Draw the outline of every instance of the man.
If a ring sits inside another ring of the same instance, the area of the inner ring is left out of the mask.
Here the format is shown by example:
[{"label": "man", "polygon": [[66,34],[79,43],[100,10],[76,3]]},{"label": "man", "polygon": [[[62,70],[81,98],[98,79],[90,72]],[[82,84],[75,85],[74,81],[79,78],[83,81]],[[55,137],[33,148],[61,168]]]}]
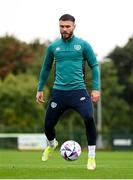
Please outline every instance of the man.
[{"label": "man", "polygon": [[[56,65],[55,75],[55,79],[52,93],[51,97],[46,114],[45,121],[45,133],[47,137],[48,141],[48,147],[43,151],[42,161],[48,160],[51,155],[58,144],[57,139],[56,141],[55,127],[58,121],[60,116],[69,108],[73,109],[80,113],[84,120],[86,130],[86,134],[88,143],[88,156],[87,169],[92,170],[96,168],[95,156],[96,142],[96,129],[94,120],[93,115],[93,109],[92,102],[94,103],[98,102],[100,94],[99,89],[99,70],[98,63],[96,59],[95,55],[90,45],[85,41],[79,38],[75,37],[73,33],[75,28],[75,18],[69,14],[65,14],[60,17],[59,22],[59,26],[61,35],[61,39],[56,40],[48,46],[47,52],[45,58],[45,60],[41,70],[40,75],[37,94],[36,96],[36,100],[39,104],[44,102],[43,97],[43,88],[46,82],[54,60]],[[85,63],[85,59],[86,60],[91,69],[92,73],[92,87],[93,89],[90,97],[87,91],[85,86],[83,69]]]}]

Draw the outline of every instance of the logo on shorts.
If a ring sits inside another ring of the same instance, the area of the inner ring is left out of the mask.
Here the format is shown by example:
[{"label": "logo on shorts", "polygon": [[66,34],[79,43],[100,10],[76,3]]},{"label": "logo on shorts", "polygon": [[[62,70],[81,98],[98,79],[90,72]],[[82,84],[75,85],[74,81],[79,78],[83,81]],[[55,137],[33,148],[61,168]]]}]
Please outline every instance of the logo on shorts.
[{"label": "logo on shorts", "polygon": [[81,45],[74,45],[74,49],[78,51],[81,49]]},{"label": "logo on shorts", "polygon": [[51,106],[52,108],[56,108],[57,107],[57,103],[53,102],[51,102]]},{"label": "logo on shorts", "polygon": [[85,97],[81,97],[80,100],[81,101],[85,100],[86,98]]}]

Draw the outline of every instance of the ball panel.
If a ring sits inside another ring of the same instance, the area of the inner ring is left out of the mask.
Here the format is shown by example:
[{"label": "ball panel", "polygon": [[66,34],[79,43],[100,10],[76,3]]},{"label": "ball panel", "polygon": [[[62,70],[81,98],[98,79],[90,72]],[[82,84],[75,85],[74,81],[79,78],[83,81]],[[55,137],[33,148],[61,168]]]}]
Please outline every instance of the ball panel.
[{"label": "ball panel", "polygon": [[64,142],[61,147],[60,150],[61,155],[65,160],[69,160],[72,161],[78,159],[79,155],[80,157],[81,152],[81,148],[79,144],[75,141],[71,140],[67,140],[69,141]]}]

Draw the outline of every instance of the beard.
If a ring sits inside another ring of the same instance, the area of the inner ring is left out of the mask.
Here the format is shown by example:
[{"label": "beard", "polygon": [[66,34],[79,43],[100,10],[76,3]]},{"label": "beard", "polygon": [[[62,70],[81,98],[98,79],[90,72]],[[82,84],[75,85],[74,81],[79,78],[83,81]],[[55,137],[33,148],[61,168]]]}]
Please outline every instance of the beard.
[{"label": "beard", "polygon": [[61,34],[62,38],[68,40],[66,39],[70,39],[72,37],[73,33],[74,32],[66,33],[68,32],[64,32],[62,33]]}]

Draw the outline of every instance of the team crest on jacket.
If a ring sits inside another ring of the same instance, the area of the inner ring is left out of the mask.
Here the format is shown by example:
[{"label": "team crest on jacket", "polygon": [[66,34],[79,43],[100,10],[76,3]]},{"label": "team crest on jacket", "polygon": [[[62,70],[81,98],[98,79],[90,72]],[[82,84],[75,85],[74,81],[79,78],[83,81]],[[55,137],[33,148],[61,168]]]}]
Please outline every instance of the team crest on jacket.
[{"label": "team crest on jacket", "polygon": [[81,49],[81,45],[74,45],[74,49],[78,51]]},{"label": "team crest on jacket", "polygon": [[58,103],[52,102],[51,101],[51,106],[52,108],[56,108],[57,104]]}]

